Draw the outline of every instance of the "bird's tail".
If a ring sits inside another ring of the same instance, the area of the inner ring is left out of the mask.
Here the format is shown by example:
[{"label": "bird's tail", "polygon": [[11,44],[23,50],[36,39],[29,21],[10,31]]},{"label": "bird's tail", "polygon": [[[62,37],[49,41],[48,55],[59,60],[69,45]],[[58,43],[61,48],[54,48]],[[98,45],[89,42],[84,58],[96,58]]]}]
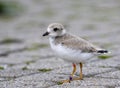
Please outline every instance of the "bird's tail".
[{"label": "bird's tail", "polygon": [[103,55],[103,54],[107,55],[111,54],[111,52],[107,50],[103,49],[97,49],[97,51],[93,54],[98,55]]},{"label": "bird's tail", "polygon": [[110,52],[107,50],[98,50],[97,53],[100,54],[105,54]]}]

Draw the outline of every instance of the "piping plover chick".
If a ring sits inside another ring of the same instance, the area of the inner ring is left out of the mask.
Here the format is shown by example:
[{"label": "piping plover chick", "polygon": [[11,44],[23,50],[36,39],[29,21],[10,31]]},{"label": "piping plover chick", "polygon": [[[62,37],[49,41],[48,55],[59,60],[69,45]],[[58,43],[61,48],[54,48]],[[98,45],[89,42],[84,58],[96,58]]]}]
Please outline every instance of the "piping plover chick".
[{"label": "piping plover chick", "polygon": [[[47,32],[44,33],[43,36],[49,36],[50,45],[53,51],[55,51],[56,54],[60,57],[66,61],[73,63],[73,70],[69,79],[67,80],[63,80],[62,83],[71,82],[69,81],[75,80],[79,80],[83,79],[82,69],[83,65],[82,63],[85,62],[94,56],[98,55],[96,54],[101,54],[108,53],[108,51],[100,48],[85,40],[77,36],[67,33],[63,25],[58,23],[53,23],[49,25],[47,29]],[[80,68],[80,74],[78,78],[74,78],[73,76],[76,71],[76,64],[79,64]]]}]

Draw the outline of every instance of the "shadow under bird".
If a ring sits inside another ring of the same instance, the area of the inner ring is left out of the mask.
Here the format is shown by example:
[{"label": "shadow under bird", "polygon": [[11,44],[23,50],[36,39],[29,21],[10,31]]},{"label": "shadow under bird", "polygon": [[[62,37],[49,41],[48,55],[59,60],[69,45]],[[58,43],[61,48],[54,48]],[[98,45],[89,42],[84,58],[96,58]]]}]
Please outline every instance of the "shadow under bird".
[{"label": "shadow under bird", "polygon": [[[47,29],[47,32],[44,33],[43,36],[49,36],[50,45],[52,49],[56,54],[57,55],[63,59],[64,60],[72,63],[73,65],[73,70],[70,77],[68,78],[70,79],[65,80],[61,80],[62,83],[66,83],[74,80],[82,80],[83,78],[82,70],[83,64],[81,63],[85,63],[88,60],[94,56],[106,53],[108,53],[108,51],[100,48],[85,40],[79,37],[66,32],[66,31],[63,25],[59,23],[53,23],[49,25]],[[76,71],[76,64],[79,64],[80,68],[80,73],[79,77],[73,77]]]}]

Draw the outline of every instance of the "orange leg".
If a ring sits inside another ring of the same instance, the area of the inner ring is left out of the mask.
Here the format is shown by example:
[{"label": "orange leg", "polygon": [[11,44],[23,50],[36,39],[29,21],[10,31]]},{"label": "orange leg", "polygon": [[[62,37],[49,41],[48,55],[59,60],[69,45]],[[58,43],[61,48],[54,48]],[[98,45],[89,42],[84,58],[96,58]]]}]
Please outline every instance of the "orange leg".
[{"label": "orange leg", "polygon": [[79,77],[77,77],[73,78],[73,76],[76,71],[76,64],[73,63],[73,70],[69,79],[68,80],[64,80],[60,82],[63,83],[67,83],[73,80],[82,80],[83,78],[82,70],[83,64],[82,63],[78,64],[80,65],[80,73]]},{"label": "orange leg", "polygon": [[73,80],[73,77],[76,71],[76,64],[73,63],[73,70],[69,79],[69,82]]},{"label": "orange leg", "polygon": [[80,65],[80,75],[78,76],[81,76],[77,78],[73,78],[73,80],[82,80],[83,78],[82,70],[83,64],[82,63],[78,64]]},{"label": "orange leg", "polygon": [[66,83],[72,81],[74,75],[76,71],[76,64],[73,63],[72,66],[73,64],[73,70],[69,79],[67,80],[63,80],[62,83]]},{"label": "orange leg", "polygon": [[76,64],[73,63],[73,70],[71,74],[72,78],[74,74],[75,74],[76,70]]}]

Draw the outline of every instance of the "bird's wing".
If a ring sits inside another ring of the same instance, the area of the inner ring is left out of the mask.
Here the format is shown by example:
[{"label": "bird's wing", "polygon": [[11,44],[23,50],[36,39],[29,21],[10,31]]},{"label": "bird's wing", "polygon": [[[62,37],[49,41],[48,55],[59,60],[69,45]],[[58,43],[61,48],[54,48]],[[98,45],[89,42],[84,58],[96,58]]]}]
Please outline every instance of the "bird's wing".
[{"label": "bird's wing", "polygon": [[81,50],[83,52],[97,52],[97,47],[85,40],[81,38],[77,37],[73,38],[75,37],[72,38],[67,40],[62,41],[62,43],[61,44],[68,48],[70,48],[74,50]]}]

